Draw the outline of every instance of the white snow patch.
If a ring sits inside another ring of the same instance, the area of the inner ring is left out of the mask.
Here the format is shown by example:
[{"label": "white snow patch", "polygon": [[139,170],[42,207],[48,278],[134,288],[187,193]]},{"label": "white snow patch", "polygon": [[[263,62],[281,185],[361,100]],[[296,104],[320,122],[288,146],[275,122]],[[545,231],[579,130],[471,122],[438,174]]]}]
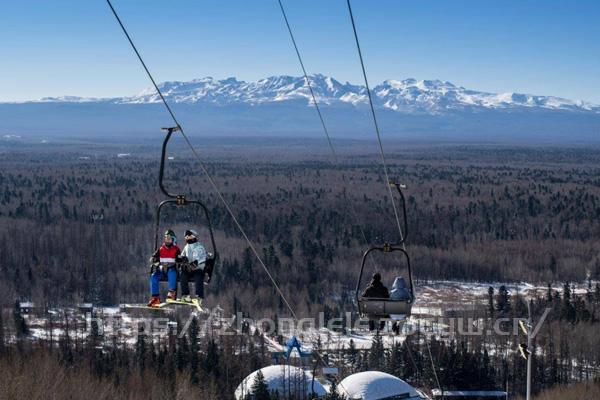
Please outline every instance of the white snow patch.
[{"label": "white snow patch", "polygon": [[379,400],[391,398],[416,399],[420,399],[421,397],[415,388],[402,380],[389,374],[378,371],[366,371],[351,375],[342,380],[338,387],[338,393],[350,400]]},{"label": "white snow patch", "polygon": [[251,391],[259,371],[261,372],[270,391],[277,391],[280,396],[288,396],[291,391],[292,397],[301,398],[306,398],[308,394],[314,393],[318,398],[325,396],[327,392],[324,386],[309,372],[297,367],[288,365],[272,365],[253,372],[244,379],[237,388],[235,392],[235,399],[240,400],[244,399]]}]

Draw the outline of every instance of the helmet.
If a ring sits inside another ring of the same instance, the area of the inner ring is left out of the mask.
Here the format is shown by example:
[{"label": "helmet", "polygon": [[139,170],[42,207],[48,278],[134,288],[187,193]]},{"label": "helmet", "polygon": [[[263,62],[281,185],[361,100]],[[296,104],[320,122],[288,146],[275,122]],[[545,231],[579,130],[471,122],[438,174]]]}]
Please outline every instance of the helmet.
[{"label": "helmet", "polygon": [[165,237],[168,236],[173,240],[173,244],[175,244],[177,240],[177,238],[175,232],[171,229],[167,229],[164,234]]},{"label": "helmet", "polygon": [[197,237],[198,235],[197,231],[193,230],[194,229],[190,229],[185,231],[185,236],[193,236]]}]

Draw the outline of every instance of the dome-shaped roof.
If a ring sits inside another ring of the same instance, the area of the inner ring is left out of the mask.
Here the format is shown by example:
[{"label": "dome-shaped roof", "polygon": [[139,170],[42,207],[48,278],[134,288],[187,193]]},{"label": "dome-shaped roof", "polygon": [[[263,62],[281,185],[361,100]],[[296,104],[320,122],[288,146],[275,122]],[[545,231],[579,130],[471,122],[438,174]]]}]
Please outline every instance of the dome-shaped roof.
[{"label": "dome-shaped roof", "polygon": [[407,396],[401,398],[412,399],[419,399],[420,397],[417,390],[402,380],[396,377],[386,373],[378,371],[367,371],[354,374],[347,377],[340,382],[337,387],[338,393],[344,396],[349,400],[359,399],[362,400],[381,400],[391,398],[395,398],[395,396]]},{"label": "dome-shaped roof", "polygon": [[270,391],[276,391],[281,395],[290,396],[300,399],[309,398],[310,393],[314,393],[318,398],[327,394],[326,390],[318,380],[314,379],[311,373],[300,368],[287,365],[272,365],[253,372],[244,379],[237,388],[235,392],[235,398],[238,400],[243,400],[245,396],[252,393],[252,390],[255,383],[258,372],[261,372]]}]

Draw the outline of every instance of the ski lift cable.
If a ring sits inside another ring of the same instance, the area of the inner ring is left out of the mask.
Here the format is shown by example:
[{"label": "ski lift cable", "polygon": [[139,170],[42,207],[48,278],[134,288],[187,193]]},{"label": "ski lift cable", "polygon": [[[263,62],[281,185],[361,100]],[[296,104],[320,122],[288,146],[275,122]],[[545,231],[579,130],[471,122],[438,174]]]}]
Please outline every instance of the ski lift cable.
[{"label": "ski lift cable", "polygon": [[[322,114],[320,107],[313,90],[311,80],[307,72],[292,29],[288,19],[287,14],[281,0],[277,0],[295,51],[305,79],[305,82],[308,87],[316,110],[330,149],[334,163],[338,167],[340,167],[339,159],[332,140]],[[368,245],[372,245],[370,241],[367,238],[363,225],[358,218],[358,214],[355,203],[348,199],[345,189],[342,193],[347,204],[350,204],[351,218],[358,222],[358,227],[364,242]],[[345,188],[350,186],[347,179],[346,175],[342,170],[342,178]],[[393,222],[385,212],[382,214],[393,223]],[[378,261],[375,262],[377,266],[381,267]]]},{"label": "ski lift cable", "polygon": [[[328,143],[335,165],[339,167],[339,159],[336,152],[319,105],[313,90],[310,77],[307,72],[298,46],[296,41],[284,7],[281,0],[277,0],[288,32],[298,60],[304,76],[306,84],[309,88],[310,94]],[[370,244],[368,240],[361,224],[359,224],[359,228],[366,244]],[[411,351],[409,347],[408,348],[409,355],[415,369],[418,370],[418,368]],[[351,203],[351,207],[356,219],[357,212],[354,203]],[[345,186],[349,186],[346,176],[343,172],[342,176]],[[325,365],[328,365],[318,351],[314,353],[322,360]],[[388,216],[384,213],[391,223],[394,223]],[[400,230],[401,239],[403,239],[402,232]],[[327,344],[329,345],[331,339],[328,339]]]},{"label": "ski lift cable", "polygon": [[[304,63],[286,12],[281,0],[278,0],[278,4],[288,32],[298,60],[305,80],[305,83],[308,88],[320,122],[327,140],[328,145],[335,165],[339,168],[340,164],[339,159],[329,132],[312,86],[311,80],[308,74]],[[348,200],[346,196],[346,192],[344,189],[343,194],[344,198],[350,205],[353,216],[353,219],[358,221],[357,215],[358,215],[354,202]],[[358,226],[365,243],[369,244],[366,234],[361,223],[359,221]],[[324,365],[328,367],[328,364],[318,350],[313,351]],[[349,186],[346,175],[342,170],[342,178],[345,188]]]},{"label": "ski lift cable", "polygon": [[195,147],[193,145],[184,131],[153,77],[125,27],[113,6],[110,0],[106,0],[114,16],[117,21],[140,62],[171,117],[173,121],[178,128],[187,144],[196,158],[200,167],[222,203],[231,217],[234,223],[245,240],[253,253],[266,273],[279,294],[292,315],[294,319],[298,320],[297,316],[289,302],[257,251],[252,241],[250,240],[245,231],[235,216],[230,206],[219,189]]},{"label": "ski lift cable", "polygon": [[[379,127],[377,120],[371,93],[369,85],[365,66],[360,45],[353,13],[350,0],[346,0],[348,10],[353,32],[360,63],[369,101],[370,108],[379,146],[382,165],[386,179],[386,183],[391,201],[398,229],[402,243],[402,247],[406,252],[406,246],[403,240],[403,234],[397,209],[395,205],[390,183],[389,175]],[[434,361],[432,357],[429,343],[426,339],[426,343],[432,367],[438,388],[443,394],[437,374]]]},{"label": "ski lift cable", "polygon": [[[318,102],[315,95],[310,78],[306,70],[303,60],[284,7],[281,0],[277,0],[292,43],[304,76],[306,85],[308,87],[310,94],[328,143],[335,165],[339,168],[340,164],[339,159],[327,127]],[[344,189],[343,193],[344,198],[350,205],[353,215],[354,213],[353,219],[358,221],[356,207],[354,203],[346,198],[346,193]],[[366,234],[361,223],[359,222],[358,226],[365,243],[369,244]],[[345,187],[349,186],[346,175],[342,170],[342,179]]]},{"label": "ski lift cable", "polygon": [[[308,88],[320,122],[327,140],[328,145],[335,165],[339,167],[340,166],[339,159],[330,135],[312,86],[311,80],[308,74],[304,63],[286,12],[281,0],[277,0],[283,18],[293,46],[299,63],[305,79],[305,83]],[[354,219],[358,221],[355,204],[347,199],[345,189],[343,193],[345,200],[350,204]],[[359,221],[359,228],[364,241],[367,245],[369,243],[362,225]],[[342,178],[345,188],[349,186],[345,173],[342,171]],[[314,353],[320,358],[324,365],[328,365],[323,358],[317,349]]]},{"label": "ski lift cable", "polygon": [[[304,63],[286,12],[281,0],[277,0],[288,32],[305,79],[305,82],[309,89],[313,103],[317,112],[319,120],[321,124],[327,140],[334,163],[338,167],[340,167],[340,162],[328,129],[321,111],[320,107],[313,89],[311,80],[308,74]],[[358,227],[364,242],[368,245],[372,245],[367,238],[363,225],[358,218],[358,214],[355,203],[348,198],[344,189],[342,193],[347,204],[350,204],[351,218],[358,222]],[[342,170],[342,178],[345,188],[350,187],[346,175]],[[376,260],[376,264],[380,267],[379,262]],[[390,218],[384,213],[388,219]]]},{"label": "ski lift cable", "polygon": [[388,190],[388,192],[392,205],[403,249],[406,250],[406,247],[404,243],[404,237],[397,208],[395,204],[394,198],[391,187],[391,181],[389,177],[388,167],[386,161],[384,150],[379,127],[377,120],[368,80],[358,36],[350,2],[350,0],[347,0],[347,4],[354,35],[357,50],[360,62],[365,85],[367,92],[371,113],[378,142],[382,166],[386,180],[385,184]]}]

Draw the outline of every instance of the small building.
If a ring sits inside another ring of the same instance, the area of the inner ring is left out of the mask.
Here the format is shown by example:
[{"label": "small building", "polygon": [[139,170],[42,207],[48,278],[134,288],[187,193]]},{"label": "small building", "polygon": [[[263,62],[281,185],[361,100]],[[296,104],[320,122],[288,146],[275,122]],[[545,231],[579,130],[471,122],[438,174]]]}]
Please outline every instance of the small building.
[{"label": "small building", "polygon": [[337,387],[338,393],[349,400],[377,400],[422,399],[426,397],[420,393],[413,387],[404,381],[392,375],[378,371],[367,371],[354,374],[347,377],[340,382]]},{"label": "small building", "polygon": [[323,367],[322,369],[322,373],[325,377],[330,378],[336,377],[339,375],[339,371],[337,367]]},{"label": "small building", "polygon": [[503,391],[461,391],[457,390],[451,391],[445,390],[441,391],[438,389],[433,389],[432,392],[433,399],[465,400],[475,400],[498,399],[507,399],[507,392]]},{"label": "small building", "polygon": [[33,303],[29,301],[24,301],[19,303],[19,309],[22,314],[29,314],[33,311],[35,307]]},{"label": "small building", "polygon": [[77,307],[81,313],[89,313],[93,312],[93,304],[91,303],[79,303]]}]

